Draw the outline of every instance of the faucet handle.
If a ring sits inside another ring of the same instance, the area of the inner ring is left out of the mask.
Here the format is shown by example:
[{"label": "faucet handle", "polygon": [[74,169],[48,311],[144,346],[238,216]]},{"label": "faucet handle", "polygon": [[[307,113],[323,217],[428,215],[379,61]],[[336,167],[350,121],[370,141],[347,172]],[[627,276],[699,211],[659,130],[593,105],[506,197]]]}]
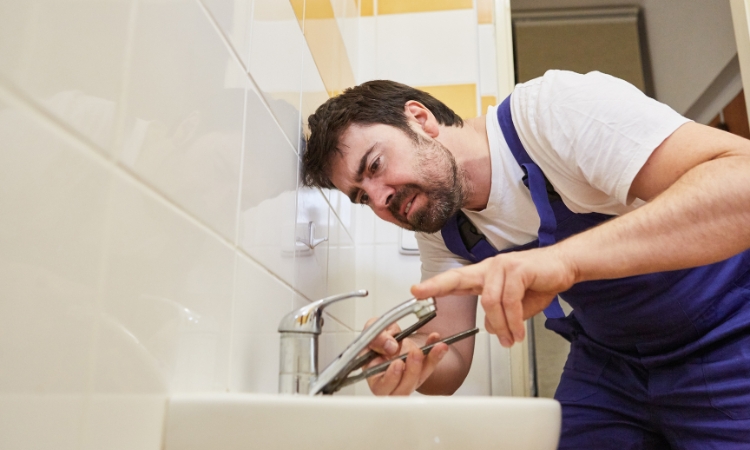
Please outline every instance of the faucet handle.
[{"label": "faucet handle", "polygon": [[351,292],[332,296],[318,300],[310,304],[291,312],[282,318],[278,330],[280,332],[290,332],[320,334],[322,326],[322,310],[330,304],[353,297],[364,297],[368,295],[368,290],[358,290]]}]

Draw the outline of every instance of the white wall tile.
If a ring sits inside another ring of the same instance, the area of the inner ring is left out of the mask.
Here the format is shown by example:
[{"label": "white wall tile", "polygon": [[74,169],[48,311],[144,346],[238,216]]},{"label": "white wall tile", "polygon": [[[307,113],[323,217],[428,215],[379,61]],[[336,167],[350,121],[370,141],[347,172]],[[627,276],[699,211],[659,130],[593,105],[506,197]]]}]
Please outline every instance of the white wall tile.
[{"label": "white wall tile", "polygon": [[[494,24],[480,24],[478,27],[478,51],[479,73],[479,93],[483,96],[497,96],[498,88],[497,65],[497,57]],[[486,111],[480,111],[480,115],[486,113]]]},{"label": "white wall tile", "polygon": [[126,45],[133,0],[115,0],[103,2],[85,2],[70,0],[41,0],[32,2],[0,2],[0,76],[7,78],[39,103],[47,106],[51,112],[94,143],[105,152],[111,151],[115,130],[115,119],[123,83],[123,70],[126,64]]},{"label": "white wall tile", "polygon": [[489,335],[491,383],[491,391],[493,396],[509,396],[513,395],[512,383],[511,358],[510,350],[501,346],[497,338]]},{"label": "white wall tile", "polygon": [[298,158],[258,95],[254,90],[248,90],[247,101],[245,149],[240,210],[240,221],[239,244],[251,256],[290,285],[294,283],[295,236],[297,173]]},{"label": "white wall tile", "polygon": [[[476,12],[472,9],[435,12],[383,15],[377,17],[377,78],[390,79],[411,85],[424,86],[450,84],[477,83],[477,59]],[[423,39],[427,35],[431,39]]]},{"label": "white wall tile", "polygon": [[374,238],[376,244],[391,244],[397,247],[398,241],[399,226],[375,217]]},{"label": "white wall tile", "polygon": [[384,312],[396,305],[411,298],[410,286],[419,282],[421,275],[420,268],[421,264],[418,256],[410,255],[403,255],[399,253],[396,245],[377,245],[375,249],[375,262],[377,282],[377,310]]},{"label": "white wall tile", "polygon": [[[330,216],[329,229],[327,284],[327,296],[335,295],[360,289],[356,284],[356,271],[355,267],[356,261],[355,249],[353,241],[333,212],[329,211]],[[328,313],[335,317],[350,329],[356,329],[355,312],[361,298],[355,297],[334,304],[327,308]]]},{"label": "white wall tile", "polygon": [[232,320],[232,350],[230,368],[230,391],[235,392],[278,393],[279,350],[279,339],[278,326],[282,318],[294,309],[296,294],[286,285],[255,262],[244,257],[238,257],[235,302]]},{"label": "white wall tile", "polygon": [[361,17],[359,20],[359,38],[358,47],[360,54],[358,61],[358,68],[355,72],[356,82],[360,84],[366,81],[377,79],[377,60],[376,56],[377,48],[376,30],[378,18],[377,16],[371,16],[369,17]]},{"label": "white wall tile", "polygon": [[72,146],[26,113],[0,102],[0,142],[4,143],[0,156],[0,217],[0,349],[3,362],[0,368],[0,392],[59,393],[85,392],[88,388],[88,372],[97,304],[106,207],[112,176],[92,149]]},{"label": "white wall tile", "polygon": [[194,0],[169,2],[146,1],[139,5],[128,82],[126,121],[124,125],[124,140],[120,161],[175,202],[230,240],[235,239],[235,233],[240,170],[245,89],[249,82],[227,86],[224,78],[242,79],[244,75],[204,12]]},{"label": "white wall tile", "polygon": [[375,243],[375,231],[376,221],[380,221],[371,209],[362,205],[352,205],[352,211],[355,223],[353,237],[357,245],[371,245]]},{"label": "white wall tile", "polygon": [[[112,227],[107,264],[105,311],[113,326],[101,326],[102,335],[98,357],[98,389],[104,392],[150,391],[156,380],[150,380],[151,372],[148,361],[155,365],[171,391],[226,389],[231,322],[231,307],[234,259],[233,251],[216,236],[127,178],[119,178],[113,199]],[[118,349],[121,355],[110,355],[112,348]]]},{"label": "white wall tile", "polygon": [[302,72],[302,53],[304,38],[290,1],[266,0],[255,0],[252,29],[252,37],[248,67],[249,71],[288,139],[297,150],[299,149],[301,124],[300,111],[300,95]]},{"label": "white wall tile", "polygon": [[356,271],[355,278],[358,288],[368,290],[369,294],[367,297],[357,299],[357,306],[355,312],[355,330],[361,330],[366,322],[371,318],[376,316],[381,311],[376,311],[377,287],[375,264],[375,245],[364,245],[356,244]]},{"label": "white wall tile", "polygon": [[302,47],[302,72],[301,105],[301,116],[303,127],[307,127],[307,122],[309,115],[313,114],[317,108],[325,102],[329,98],[326,89],[306,41]]},{"label": "white wall tile", "polygon": [[[294,287],[306,297],[312,301],[325,297],[327,292],[328,251],[329,241],[324,241],[311,250],[304,250],[298,253],[295,262],[295,274]],[[316,188],[299,188],[297,195],[297,238],[309,241],[308,224],[313,223],[315,227],[314,239],[321,239],[328,238],[329,228],[329,207],[322,193]]]},{"label": "white wall tile", "polygon": [[247,67],[248,61],[249,50],[251,43],[252,20],[253,14],[253,0],[199,0],[206,8],[213,19],[217,24],[223,34],[229,41],[229,43],[241,60],[245,67]]}]

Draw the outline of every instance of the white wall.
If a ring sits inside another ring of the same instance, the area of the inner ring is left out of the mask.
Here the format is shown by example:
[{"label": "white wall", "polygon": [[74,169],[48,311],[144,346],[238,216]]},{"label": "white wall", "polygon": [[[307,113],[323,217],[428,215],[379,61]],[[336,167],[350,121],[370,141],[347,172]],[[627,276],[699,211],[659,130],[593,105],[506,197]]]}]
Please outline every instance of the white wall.
[{"label": "white wall", "polygon": [[[354,290],[354,226],[348,206],[328,204],[329,193],[297,187],[301,115],[328,97],[290,2],[274,0],[0,0],[0,264],[0,449],[160,449],[165,400],[170,393],[204,391],[275,392],[277,387],[279,319],[293,308],[329,293]],[[354,306],[342,304],[331,312],[321,344],[324,365],[354,336]],[[296,252],[295,233],[312,220],[319,236],[330,238],[312,252]]]}]

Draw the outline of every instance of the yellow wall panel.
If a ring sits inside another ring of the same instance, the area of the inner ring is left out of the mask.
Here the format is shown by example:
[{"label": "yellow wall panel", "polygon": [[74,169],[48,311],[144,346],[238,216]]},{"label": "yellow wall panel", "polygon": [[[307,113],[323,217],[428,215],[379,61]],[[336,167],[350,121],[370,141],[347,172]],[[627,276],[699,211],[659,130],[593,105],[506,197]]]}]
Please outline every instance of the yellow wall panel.
[{"label": "yellow wall panel", "polygon": [[344,43],[335,19],[312,19],[306,18],[304,24],[304,34],[316,65],[328,93],[332,95],[354,85],[355,81],[353,72]]},{"label": "yellow wall panel", "polygon": [[296,16],[300,24],[301,29],[302,27],[303,18],[304,10],[304,4],[305,0],[290,0],[290,2],[292,6]]},{"label": "yellow wall panel", "polygon": [[305,0],[305,19],[331,19],[335,17],[334,12],[330,0]]},{"label": "yellow wall panel", "polygon": [[492,0],[477,0],[476,6],[477,8],[477,18],[479,24],[493,24],[492,11]]},{"label": "yellow wall panel", "polygon": [[479,115],[486,114],[488,106],[493,106],[497,104],[497,100],[495,96],[482,96],[481,99],[481,110]]},{"label": "yellow wall panel", "polygon": [[377,5],[377,12],[379,15],[440,11],[462,9],[473,9],[473,0],[378,0]]},{"label": "yellow wall panel", "polygon": [[[292,6],[304,32],[304,36],[329,96],[342,92],[345,88],[354,86],[355,82],[353,71],[340,30],[337,23],[332,5],[330,0],[290,0]],[[352,2],[352,8],[345,8],[354,10]]]},{"label": "yellow wall panel", "polygon": [[361,5],[360,8],[360,15],[363,16],[373,16],[374,14],[374,0],[360,0]]},{"label": "yellow wall panel", "polygon": [[467,119],[477,117],[477,104],[476,100],[477,88],[476,84],[460,84],[456,85],[421,86],[417,88],[430,94],[444,103],[448,106],[462,118]]}]

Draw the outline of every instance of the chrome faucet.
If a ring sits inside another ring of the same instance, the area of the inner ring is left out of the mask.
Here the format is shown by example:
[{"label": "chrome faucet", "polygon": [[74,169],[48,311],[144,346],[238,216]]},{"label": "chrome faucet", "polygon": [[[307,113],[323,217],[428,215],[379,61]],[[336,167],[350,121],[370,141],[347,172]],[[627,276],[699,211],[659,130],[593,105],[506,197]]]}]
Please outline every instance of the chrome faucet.
[{"label": "chrome faucet", "polygon": [[323,322],[322,312],[325,307],[335,302],[354,297],[364,297],[369,294],[365,289],[333,296],[316,301],[286,315],[281,321],[278,329],[281,334],[280,357],[279,392],[283,394],[300,394],[313,395],[331,392],[331,384],[339,382],[355,369],[354,363],[358,356],[370,343],[375,338],[390,325],[412,312],[420,319],[435,312],[436,307],[433,299],[419,300],[411,299],[391,309],[360,334],[328,367],[318,374],[318,337],[321,333]]}]

